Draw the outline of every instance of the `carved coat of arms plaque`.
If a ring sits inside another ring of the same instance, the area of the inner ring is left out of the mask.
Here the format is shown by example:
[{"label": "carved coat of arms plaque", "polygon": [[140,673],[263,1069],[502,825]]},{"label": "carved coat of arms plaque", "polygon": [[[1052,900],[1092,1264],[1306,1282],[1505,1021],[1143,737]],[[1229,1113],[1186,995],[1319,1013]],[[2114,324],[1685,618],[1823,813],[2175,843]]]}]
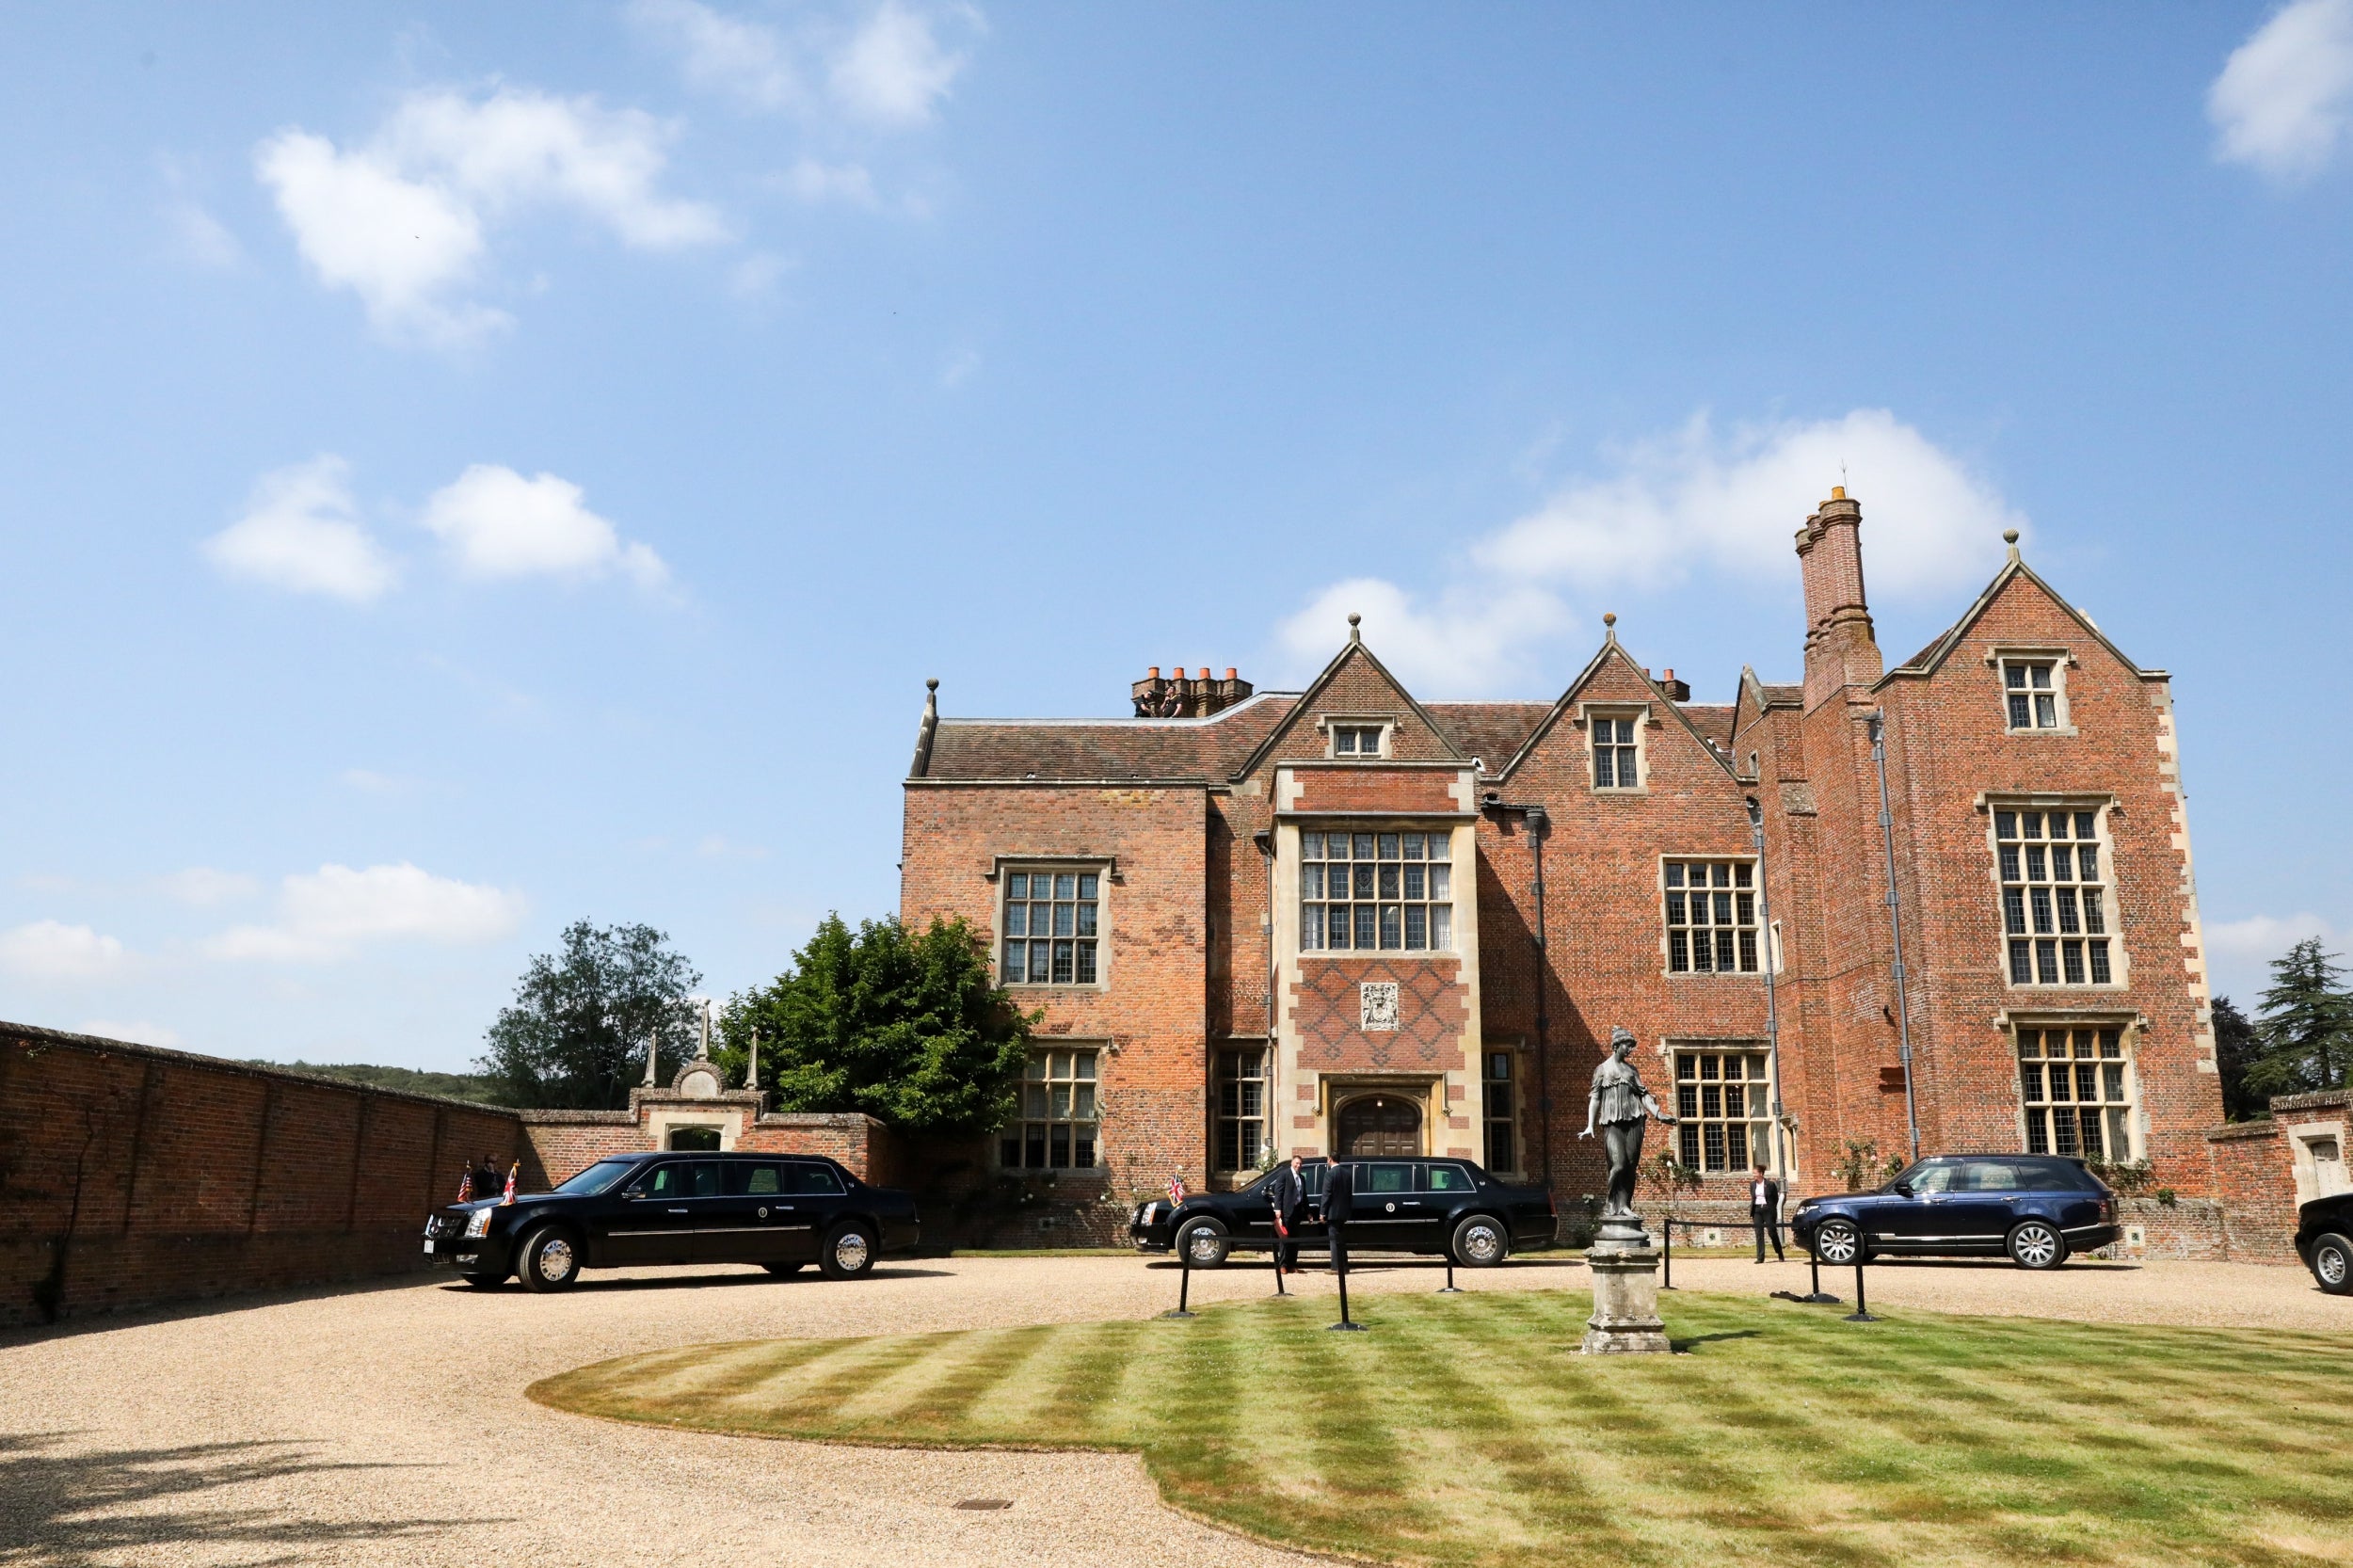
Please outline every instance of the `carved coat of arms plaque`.
[{"label": "carved coat of arms plaque", "polygon": [[1360,1028],[1365,1032],[1394,1031],[1398,1028],[1399,986],[1396,982],[1365,982],[1360,984]]}]

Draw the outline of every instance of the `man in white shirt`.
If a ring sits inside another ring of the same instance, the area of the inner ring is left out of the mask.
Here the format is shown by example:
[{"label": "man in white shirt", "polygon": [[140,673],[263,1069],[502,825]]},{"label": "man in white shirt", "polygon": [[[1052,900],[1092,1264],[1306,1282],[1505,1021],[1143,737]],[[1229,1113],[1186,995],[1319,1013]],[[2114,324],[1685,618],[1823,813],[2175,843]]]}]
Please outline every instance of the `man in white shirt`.
[{"label": "man in white shirt", "polygon": [[1778,1184],[1770,1178],[1764,1164],[1760,1162],[1753,1168],[1751,1189],[1751,1217],[1755,1239],[1756,1263],[1761,1265],[1765,1260],[1765,1247],[1769,1233],[1777,1260],[1785,1260],[1781,1235],[1779,1206],[1781,1193]]}]

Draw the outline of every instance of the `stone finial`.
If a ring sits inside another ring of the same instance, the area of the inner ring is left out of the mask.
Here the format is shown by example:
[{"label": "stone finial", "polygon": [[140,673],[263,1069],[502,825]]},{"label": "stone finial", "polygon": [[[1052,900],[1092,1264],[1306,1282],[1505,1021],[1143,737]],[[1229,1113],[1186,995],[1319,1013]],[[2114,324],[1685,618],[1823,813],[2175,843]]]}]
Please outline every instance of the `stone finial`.
[{"label": "stone finial", "polygon": [[2008,559],[2011,562],[2020,562],[2021,552],[2019,548],[2020,533],[2017,529],[2008,529],[2003,532],[2002,537],[2008,549]]},{"label": "stone finial", "polygon": [[1351,612],[1347,617],[1350,628],[1350,638],[1352,643],[1361,642],[1360,623],[1362,618],[1359,613]]},{"label": "stone finial", "polygon": [[1616,641],[1615,627],[1618,618],[1614,612],[1605,612],[1603,616],[1606,632],[1606,640],[1613,645]]},{"label": "stone finial", "polygon": [[919,735],[910,768],[910,776],[920,777],[927,774],[938,720],[936,694],[939,683],[938,678],[929,678],[925,682],[927,695],[919,729]]}]

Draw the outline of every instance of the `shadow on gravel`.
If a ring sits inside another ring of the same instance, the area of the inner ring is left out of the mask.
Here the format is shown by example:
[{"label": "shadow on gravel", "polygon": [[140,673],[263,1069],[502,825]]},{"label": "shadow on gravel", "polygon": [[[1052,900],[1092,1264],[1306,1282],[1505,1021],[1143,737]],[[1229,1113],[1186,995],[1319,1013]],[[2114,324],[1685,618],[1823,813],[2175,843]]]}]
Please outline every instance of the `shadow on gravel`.
[{"label": "shadow on gravel", "polygon": [[134,1547],[230,1546],[252,1551],[236,1559],[242,1564],[264,1565],[316,1558],[311,1547],[359,1539],[422,1539],[490,1519],[370,1519],[330,1523],[296,1517],[278,1507],[208,1505],[208,1499],[230,1489],[305,1474],[395,1467],[313,1461],[294,1442],[248,1442],[88,1452],[66,1449],[71,1433],[0,1434],[0,1563],[39,1565],[42,1568],[93,1568]]},{"label": "shadow on gravel", "polygon": [[[760,1272],[736,1272],[720,1274],[654,1274],[639,1277],[597,1277],[585,1274],[570,1289],[571,1294],[589,1295],[640,1291],[664,1291],[780,1286],[819,1281],[823,1277],[813,1271],[781,1277]],[[494,1287],[476,1287],[456,1280],[439,1287],[443,1292],[463,1295],[526,1294],[520,1284],[511,1279]],[[870,1279],[952,1277],[952,1272],[877,1264],[866,1277]]]}]

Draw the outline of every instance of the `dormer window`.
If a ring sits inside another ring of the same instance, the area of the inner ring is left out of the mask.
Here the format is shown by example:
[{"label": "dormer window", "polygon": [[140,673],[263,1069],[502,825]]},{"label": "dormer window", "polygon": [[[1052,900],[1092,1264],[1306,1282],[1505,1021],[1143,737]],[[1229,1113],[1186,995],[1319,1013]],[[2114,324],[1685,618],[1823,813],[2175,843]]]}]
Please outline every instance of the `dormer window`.
[{"label": "dormer window", "polygon": [[1330,727],[1332,757],[1355,759],[1379,758],[1385,754],[1386,726],[1374,724],[1337,723]]}]

